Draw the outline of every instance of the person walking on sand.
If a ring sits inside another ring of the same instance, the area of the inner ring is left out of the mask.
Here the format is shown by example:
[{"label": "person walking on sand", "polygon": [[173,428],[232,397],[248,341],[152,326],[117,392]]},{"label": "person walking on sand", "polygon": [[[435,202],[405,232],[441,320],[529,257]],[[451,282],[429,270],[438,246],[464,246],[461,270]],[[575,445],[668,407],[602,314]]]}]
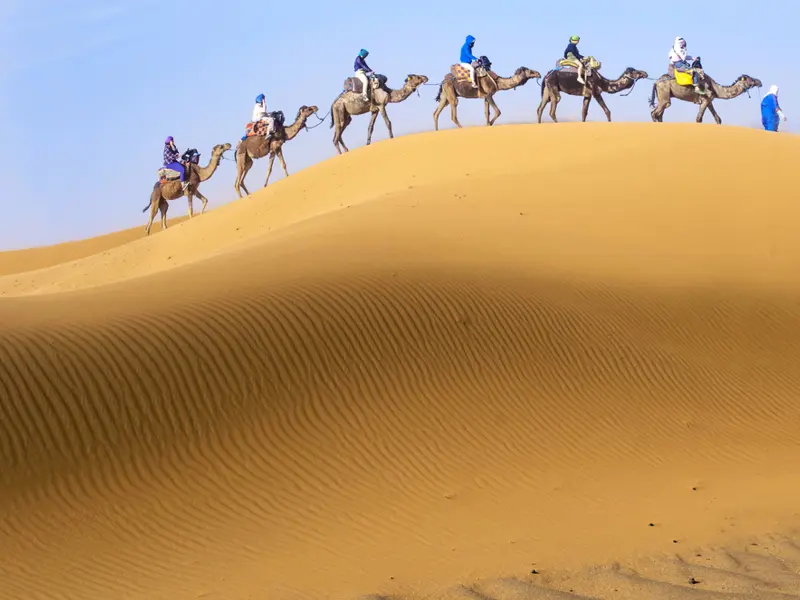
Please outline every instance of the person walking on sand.
[{"label": "person walking on sand", "polygon": [[787,121],[786,117],[780,107],[778,100],[778,85],[772,85],[768,93],[762,100],[761,105],[762,125],[766,131],[778,132],[780,120]]}]

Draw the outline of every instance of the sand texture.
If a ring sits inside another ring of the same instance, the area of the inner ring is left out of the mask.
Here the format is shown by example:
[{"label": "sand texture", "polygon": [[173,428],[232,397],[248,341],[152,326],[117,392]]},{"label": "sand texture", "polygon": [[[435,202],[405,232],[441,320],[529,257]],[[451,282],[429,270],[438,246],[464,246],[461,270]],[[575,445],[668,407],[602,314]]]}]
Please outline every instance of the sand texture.
[{"label": "sand texture", "polygon": [[[399,137],[328,160],[246,197],[144,238],[142,227],[74,243],[0,255],[0,599],[177,600],[425,599],[502,600],[581,598],[744,600],[800,598],[800,200],[797,193],[798,138],[730,127],[665,124],[590,123],[469,128]],[[170,217],[185,216],[186,203],[171,202]],[[584,162],[563,164],[574,153]]]}]

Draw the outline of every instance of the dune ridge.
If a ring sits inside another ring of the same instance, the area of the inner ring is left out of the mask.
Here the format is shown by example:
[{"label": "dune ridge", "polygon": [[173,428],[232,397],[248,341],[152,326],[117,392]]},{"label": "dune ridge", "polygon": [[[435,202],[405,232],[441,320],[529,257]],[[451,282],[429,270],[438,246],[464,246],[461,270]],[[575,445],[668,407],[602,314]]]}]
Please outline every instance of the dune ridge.
[{"label": "dune ridge", "polygon": [[[775,138],[740,129],[587,125],[536,129],[524,126],[426,134],[379,143],[309,169],[254,195],[154,236],[41,270],[0,277],[0,485],[0,598],[562,598],[797,597],[800,593],[796,392],[800,378],[796,223],[790,171],[778,168],[765,191],[757,180],[728,177],[731,168],[760,161]],[[675,196],[661,181],[670,169],[647,158],[667,145],[687,145],[697,151],[746,140],[728,160],[706,163],[699,197]],[[547,151],[532,165],[525,155],[561,136],[563,145],[588,147],[587,180],[609,182],[593,194],[564,198],[565,179],[574,176]],[[478,174],[457,162],[470,152],[466,141],[493,148]]]}]

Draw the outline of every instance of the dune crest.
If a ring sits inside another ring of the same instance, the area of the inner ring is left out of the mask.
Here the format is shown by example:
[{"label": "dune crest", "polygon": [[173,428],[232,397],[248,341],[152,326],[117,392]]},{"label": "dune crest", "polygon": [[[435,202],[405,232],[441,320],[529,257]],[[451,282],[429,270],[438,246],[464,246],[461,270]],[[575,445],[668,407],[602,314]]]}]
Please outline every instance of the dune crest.
[{"label": "dune crest", "polygon": [[[450,131],[399,138],[325,162],[254,195],[150,237],[103,247],[102,252],[0,278],[0,489],[0,598],[563,598],[713,598],[787,598],[800,591],[798,443],[800,367],[797,216],[789,160],[797,139],[729,128],[588,124]],[[692,178],[699,192],[675,193],[668,155],[679,147],[688,158],[713,155]],[[587,166],[580,179],[552,149],[585,148]],[[761,164],[770,155],[770,180],[730,175]],[[476,162],[475,147],[492,150]]]}]

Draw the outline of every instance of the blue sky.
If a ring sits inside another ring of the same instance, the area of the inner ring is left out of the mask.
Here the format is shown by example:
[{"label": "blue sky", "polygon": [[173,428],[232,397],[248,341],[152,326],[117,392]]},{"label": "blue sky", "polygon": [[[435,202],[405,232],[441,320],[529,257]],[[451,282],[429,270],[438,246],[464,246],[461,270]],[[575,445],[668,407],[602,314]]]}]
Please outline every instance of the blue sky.
[{"label": "blue sky", "polygon": [[[475,53],[488,55],[502,76],[524,65],[546,73],[574,32],[582,37],[581,50],[602,60],[605,75],[615,77],[629,65],[658,76],[665,71],[669,49],[676,34],[687,38],[690,54],[701,56],[708,74],[727,85],[743,72],[762,79],[766,90],[772,82],[781,86],[780,102],[789,119],[783,131],[798,131],[800,116],[798,69],[791,61],[800,9],[797,0],[755,4],[727,0],[672,7],[632,0],[574,1],[566,13],[559,3],[505,2],[421,2],[417,0],[371,4],[364,2],[233,2],[201,0],[185,3],[165,3],[152,0],[1,0],[0,7],[0,130],[4,133],[0,156],[1,205],[0,250],[75,240],[145,223],[141,208],[147,203],[166,135],[173,135],[181,150],[196,146],[207,160],[214,143],[235,142],[241,136],[257,93],[266,93],[269,109],[282,109],[290,121],[301,104],[316,104],[325,116],[361,46],[370,49],[370,65],[398,87],[408,73],[424,74],[437,83],[456,60],[466,34],[477,37]],[[301,134],[284,150],[290,173],[336,155],[327,124]],[[389,107],[396,135],[431,129],[436,87],[426,87],[404,103]],[[533,121],[540,91],[534,83],[497,96],[503,115],[498,124]],[[615,121],[648,121],[650,81],[626,97],[606,97]],[[759,126],[758,90],[750,97],[716,103],[726,125]],[[213,207],[234,200],[235,163],[226,161],[202,189]],[[464,101],[458,113],[464,126],[481,124],[483,112],[480,101]],[[344,134],[351,149],[365,144],[367,117],[360,117]],[[676,101],[664,116],[667,121],[693,121],[696,107]],[[562,120],[579,118],[580,99],[567,97],[558,109]],[[251,192],[263,185],[267,160],[258,161],[248,177]],[[186,201],[172,202],[169,215],[186,214]],[[379,118],[374,141],[385,139],[386,130]],[[589,120],[602,120],[602,111],[593,103]],[[439,125],[453,127],[446,110]],[[278,167],[271,183],[283,177]]]}]

